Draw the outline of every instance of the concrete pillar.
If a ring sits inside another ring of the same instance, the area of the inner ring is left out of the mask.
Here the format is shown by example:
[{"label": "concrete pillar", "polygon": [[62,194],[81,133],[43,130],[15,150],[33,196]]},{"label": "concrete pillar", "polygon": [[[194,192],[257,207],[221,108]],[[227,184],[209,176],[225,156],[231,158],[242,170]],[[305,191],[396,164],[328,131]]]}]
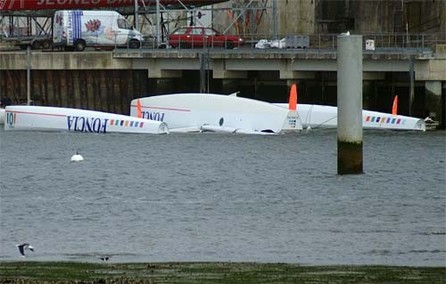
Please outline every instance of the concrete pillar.
[{"label": "concrete pillar", "polygon": [[362,36],[358,35],[339,35],[337,38],[337,92],[338,118],[338,129],[337,133],[338,139],[338,174],[363,174],[363,148],[362,117],[362,85],[363,81],[362,48]]},{"label": "concrete pillar", "polygon": [[410,80],[409,93],[409,107],[408,105],[409,112],[409,116],[412,116],[413,114],[413,110],[412,112],[413,107],[413,103],[415,95],[414,89],[415,87],[415,72],[414,68],[415,62],[415,60],[412,55],[409,60],[409,76]]},{"label": "concrete pillar", "polygon": [[374,81],[366,81],[364,78],[363,85],[363,109],[373,109],[374,107],[375,98],[374,85]]},{"label": "concrete pillar", "polygon": [[239,88],[239,84],[237,80],[229,79],[223,79],[222,82],[222,93],[225,94],[229,94],[240,91]]},{"label": "concrete pillar", "polygon": [[32,47],[28,46],[27,51],[27,105],[31,105],[32,100],[31,99],[31,70],[32,66],[31,61],[31,48]]},{"label": "concrete pillar", "polygon": [[289,90],[292,84],[298,84],[299,82],[298,80],[292,79],[288,79],[290,80],[286,80],[287,88]]},{"label": "concrete pillar", "polygon": [[155,85],[153,89],[154,89],[154,93],[157,94],[165,94],[174,92],[173,86],[175,86],[174,79],[156,79],[155,81],[154,79]]},{"label": "concrete pillar", "polygon": [[441,101],[442,87],[442,82],[440,81],[426,81],[425,83],[426,99],[425,104],[427,113],[426,114],[434,120],[440,121],[443,116],[442,109]]},{"label": "concrete pillar", "polygon": [[208,62],[207,54],[203,52],[199,54],[200,66],[200,93],[206,93],[208,90],[208,85],[207,70],[209,69],[207,60]]}]

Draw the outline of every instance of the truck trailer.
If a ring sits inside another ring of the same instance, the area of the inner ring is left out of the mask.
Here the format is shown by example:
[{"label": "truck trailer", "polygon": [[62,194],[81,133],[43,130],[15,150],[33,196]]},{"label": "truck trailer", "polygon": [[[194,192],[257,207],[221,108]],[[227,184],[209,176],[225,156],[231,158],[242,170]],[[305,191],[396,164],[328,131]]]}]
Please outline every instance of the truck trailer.
[{"label": "truck trailer", "polygon": [[96,10],[59,10],[54,13],[53,24],[53,46],[63,48],[69,50],[83,51],[85,47],[106,48],[122,47],[135,48],[140,48],[143,41],[143,37],[141,33],[135,29],[130,24],[122,15],[115,11]]}]

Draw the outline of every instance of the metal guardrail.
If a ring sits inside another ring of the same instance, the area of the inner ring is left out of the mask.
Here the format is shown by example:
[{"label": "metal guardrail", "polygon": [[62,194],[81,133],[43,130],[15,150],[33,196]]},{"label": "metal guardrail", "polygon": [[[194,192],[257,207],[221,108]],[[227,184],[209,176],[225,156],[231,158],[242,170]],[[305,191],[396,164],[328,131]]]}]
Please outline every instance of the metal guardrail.
[{"label": "metal guardrail", "polygon": [[[302,34],[286,35],[279,36],[277,39],[273,39],[270,34],[266,35],[256,34],[243,36],[244,41],[243,45],[237,49],[250,49],[254,52],[271,52],[275,50],[285,53],[289,50],[293,52],[303,52],[307,53],[322,52],[332,52],[336,50],[337,46],[337,38],[338,34],[310,34],[306,35]],[[386,53],[390,54],[395,53],[434,53],[436,45],[446,44],[446,40],[440,40],[438,34],[363,34],[363,45],[366,52],[373,53]],[[285,48],[279,49],[273,47],[262,49],[255,48],[255,45],[261,40],[266,40],[270,41],[290,38],[291,37],[303,37],[308,38],[308,46],[302,47]],[[169,48],[168,42],[164,42],[157,44],[155,36],[145,36],[145,40],[141,48],[145,50],[157,50],[161,48]],[[374,44],[374,50],[367,50],[366,46],[366,42],[371,40]],[[214,47],[214,43],[210,42],[206,48],[222,50],[222,47]],[[10,39],[0,38],[0,44],[9,42]],[[133,50],[125,47],[116,49],[116,53],[123,50]],[[232,52],[230,48],[224,52]],[[197,47],[188,46],[188,49]],[[203,46],[202,42],[197,46]],[[183,48],[178,49],[183,51]]]},{"label": "metal guardrail", "polygon": [[[401,49],[424,50],[434,50],[436,44],[446,44],[446,41],[441,41],[437,34],[395,34],[363,34],[363,44],[365,45],[367,40],[373,40],[375,49],[388,49],[389,51]],[[268,41],[284,39],[295,36],[303,37],[309,37],[309,44],[308,49],[337,49],[337,38],[338,34],[308,34],[284,35],[280,36],[276,39],[271,38],[271,34],[265,35],[257,34],[240,36],[244,39],[243,48],[255,48],[255,44],[262,40],[268,40]],[[160,45],[157,45],[154,39],[149,36],[143,46],[144,48],[155,49]],[[213,43],[209,42],[208,47],[214,47]],[[163,42],[163,47],[169,43],[167,42]]]}]

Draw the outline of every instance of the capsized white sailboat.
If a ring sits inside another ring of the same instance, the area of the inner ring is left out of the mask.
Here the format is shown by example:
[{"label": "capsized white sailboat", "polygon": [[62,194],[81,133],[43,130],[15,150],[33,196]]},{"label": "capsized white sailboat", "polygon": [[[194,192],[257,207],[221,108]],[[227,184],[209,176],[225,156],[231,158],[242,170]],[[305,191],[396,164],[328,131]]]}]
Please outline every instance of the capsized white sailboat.
[{"label": "capsized white sailboat", "polygon": [[221,95],[217,94],[189,93],[180,93],[176,94],[160,95],[135,99],[131,101],[130,115],[135,117],[139,116],[148,119],[166,122],[171,132],[193,132],[202,131],[223,132],[253,134],[276,134],[285,131],[298,131],[303,129],[299,118],[295,110],[286,109],[266,102],[234,96]]},{"label": "capsized white sailboat", "polygon": [[[378,129],[401,130],[416,130],[425,131],[426,129],[425,121],[418,118],[400,115],[394,115],[387,113],[365,110],[362,111],[363,127],[365,129]],[[301,120],[303,128],[337,128],[337,107],[321,105],[307,104],[299,104],[297,111]],[[287,109],[288,105],[285,103],[275,104]]]},{"label": "capsized white sailboat", "polygon": [[128,116],[97,111],[58,107],[32,106],[16,105],[18,106],[7,106],[5,109],[5,120],[4,129],[8,131],[15,130],[55,131],[83,132],[88,133],[139,133],[162,134],[170,133],[166,123],[160,121],[156,121]]}]

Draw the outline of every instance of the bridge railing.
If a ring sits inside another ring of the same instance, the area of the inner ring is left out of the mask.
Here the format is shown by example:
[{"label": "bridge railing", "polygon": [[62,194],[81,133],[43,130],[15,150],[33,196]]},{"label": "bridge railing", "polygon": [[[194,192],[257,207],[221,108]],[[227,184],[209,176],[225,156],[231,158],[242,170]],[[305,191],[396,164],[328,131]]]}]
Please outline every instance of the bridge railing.
[{"label": "bridge railing", "polygon": [[[264,49],[268,50],[280,48],[281,49],[299,49],[334,50],[337,46],[337,38],[338,34],[296,34],[280,35],[274,38],[270,34],[266,35],[258,34],[246,35],[242,36],[244,43],[240,48]],[[373,49],[369,50],[382,51],[388,50],[393,51],[408,49],[419,51],[434,51],[437,44],[446,44],[446,42],[440,40],[438,34],[408,34],[390,33],[388,34],[363,34],[363,45],[366,50],[366,42],[373,42]],[[161,44],[156,44],[154,36],[147,36],[143,48],[147,49],[169,48],[169,42],[165,41]],[[208,39],[207,48],[222,48]],[[187,45],[183,48],[196,48]],[[202,46],[204,43],[200,43],[195,46]],[[258,47],[264,42],[263,48]],[[293,42],[297,44],[292,45]]]}]

